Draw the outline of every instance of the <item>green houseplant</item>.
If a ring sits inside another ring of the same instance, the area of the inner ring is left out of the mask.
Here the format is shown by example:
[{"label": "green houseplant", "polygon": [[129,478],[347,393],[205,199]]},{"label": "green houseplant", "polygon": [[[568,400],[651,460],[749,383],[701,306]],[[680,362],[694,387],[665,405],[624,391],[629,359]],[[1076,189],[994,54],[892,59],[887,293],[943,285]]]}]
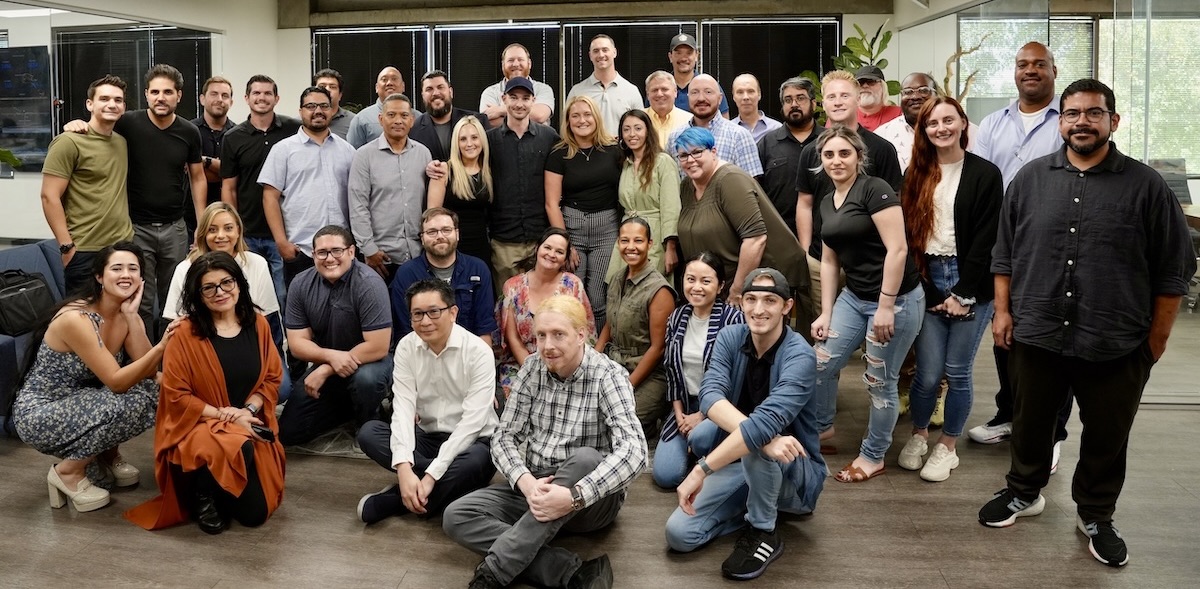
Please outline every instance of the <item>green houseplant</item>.
[{"label": "green houseplant", "polygon": [[[858,36],[847,37],[833,61],[835,69],[853,72],[866,65],[875,65],[882,70],[887,67],[889,61],[880,57],[888,46],[892,38],[892,31],[884,29],[891,23],[889,19],[882,23],[869,39],[864,30],[857,24],[853,24]],[[821,93],[821,75],[811,70],[806,70],[799,74],[813,82],[819,97]],[[901,89],[900,82],[895,80],[886,81],[888,96],[898,95]],[[818,124],[824,125],[825,120],[823,108],[817,105],[814,112]]]}]

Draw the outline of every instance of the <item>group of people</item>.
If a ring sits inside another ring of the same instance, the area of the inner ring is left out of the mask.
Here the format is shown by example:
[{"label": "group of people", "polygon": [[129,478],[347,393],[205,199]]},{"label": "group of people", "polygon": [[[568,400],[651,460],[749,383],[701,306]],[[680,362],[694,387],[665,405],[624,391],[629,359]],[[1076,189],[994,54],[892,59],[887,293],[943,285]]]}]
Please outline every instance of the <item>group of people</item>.
[{"label": "group of people", "polygon": [[[236,126],[227,120],[233,84],[214,77],[201,90],[205,113],[193,124],[174,117],[183,79],[168,65],[147,72],[147,111],[125,112],[124,81],[107,75],[88,88],[90,120],[71,122],[52,144],[44,172],[43,207],[62,252],[70,294],[35,338],[12,416],[23,441],[61,459],[47,474],[51,506],[89,511],[109,503],[109,487],[136,484],[141,478],[118,445],[155,426],[155,479],[162,494],[125,515],[150,530],[192,519],[206,532],[263,523],[282,501],[286,446],[299,445],[350,422],[363,453],[395,475],[390,485],[359,500],[357,516],[368,525],[398,514],[441,515],[446,534],[482,556],[470,587],[504,587],[518,578],[553,587],[611,587],[611,563],[547,545],[559,531],[588,532],[613,523],[653,444],[652,480],[679,495],[679,507],[666,521],[667,544],[676,551],[694,551],[721,534],[742,533],[721,573],[733,579],[755,579],[783,552],[777,514],[813,512],[827,476],[840,372],[862,345],[870,413],[862,444],[834,479],[857,484],[882,474],[900,409],[900,369],[911,348],[917,365],[911,389],[912,434],[899,454],[899,465],[934,483],[950,478],[973,401],[973,357],[990,322],[1002,384],[996,419],[967,433],[981,443],[1013,439],[1009,483],[978,514],[981,524],[1001,527],[1042,510],[1040,490],[1054,471],[1073,393],[1086,429],[1074,482],[1080,525],[1097,560],[1119,567],[1129,556],[1111,520],[1123,478],[1128,434],[1149,369],[1160,354],[1196,263],[1180,208],[1160,177],[1108,141],[1119,122],[1112,91],[1096,80],[1075,81],[1055,103],[1053,55],[1040,42],[1022,46],[1015,63],[1019,99],[974,127],[961,105],[921,72],[904,79],[900,106],[887,105],[881,70],[826,73],[819,89],[800,76],[780,85],[781,123],[757,111],[758,81],[748,74],[734,80],[735,121],[717,79],[695,72],[699,47],[687,33],[670,40],[672,70],[646,79],[647,99],[615,70],[613,39],[599,34],[589,46],[594,72],[567,95],[559,132],[544,124],[556,107],[551,88],[530,78],[530,52],[516,43],[502,52],[503,81],[483,91],[479,113],[454,107],[449,75],[434,69],[420,79],[425,114],[416,112],[395,67],[379,72],[376,103],[352,117],[340,107],[342,75],[321,69],[300,96],[299,120],[276,114],[278,88],[268,76],[253,76],[244,89],[251,116]],[[943,379],[944,426],[935,444],[929,432]],[[188,201],[197,220],[189,254],[183,216]],[[821,100],[829,128],[817,127],[813,107]]]}]

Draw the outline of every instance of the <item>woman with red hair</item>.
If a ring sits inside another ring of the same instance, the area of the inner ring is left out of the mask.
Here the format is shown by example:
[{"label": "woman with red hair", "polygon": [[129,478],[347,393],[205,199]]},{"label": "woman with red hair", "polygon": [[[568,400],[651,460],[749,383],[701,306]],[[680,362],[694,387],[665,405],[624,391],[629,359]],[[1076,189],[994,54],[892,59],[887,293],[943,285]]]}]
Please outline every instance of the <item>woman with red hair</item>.
[{"label": "woman with red hair", "polygon": [[[993,313],[993,280],[990,267],[1003,191],[1002,175],[997,167],[986,160],[966,151],[968,118],[960,104],[952,98],[935,96],[923,104],[914,127],[913,153],[901,195],[909,251],[915,259],[925,293],[927,311],[915,344],[917,371],[911,390],[913,435],[900,454],[899,465],[907,470],[921,470],[920,476],[927,481],[945,481],[959,464],[955,442],[962,433],[973,401],[972,368],[976,352]],[[928,429],[942,375],[948,380],[943,430],[927,462],[922,459],[929,452]]]}]

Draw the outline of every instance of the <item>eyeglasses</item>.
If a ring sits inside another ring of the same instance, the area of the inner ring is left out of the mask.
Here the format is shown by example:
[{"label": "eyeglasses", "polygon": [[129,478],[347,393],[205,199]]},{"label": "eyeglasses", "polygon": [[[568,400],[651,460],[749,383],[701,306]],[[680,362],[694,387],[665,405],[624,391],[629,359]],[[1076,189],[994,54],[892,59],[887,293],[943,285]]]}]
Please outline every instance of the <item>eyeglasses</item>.
[{"label": "eyeglasses", "polygon": [[422,232],[425,237],[432,239],[436,239],[439,235],[450,236],[458,229],[454,227],[443,227],[441,228],[434,228],[426,230]]},{"label": "eyeglasses", "polygon": [[697,149],[687,152],[680,152],[676,154],[681,163],[690,159],[698,161],[701,156],[709,150],[698,147]]},{"label": "eyeglasses", "polygon": [[237,281],[232,277],[228,277],[222,280],[217,284],[206,284],[201,287],[200,291],[203,297],[208,298],[212,298],[216,296],[219,287],[224,292],[229,293],[233,292],[237,287]]},{"label": "eyeglasses", "polygon": [[1085,114],[1088,121],[1093,123],[1097,123],[1102,121],[1106,115],[1112,114],[1112,111],[1099,108],[1090,108],[1083,112],[1073,109],[1060,112],[1060,117],[1068,123],[1076,123],[1080,118],[1081,114]]},{"label": "eyeglasses", "polygon": [[933,95],[934,91],[933,89],[927,86],[922,86],[922,87],[902,89],[900,94],[904,98],[911,98],[917,96],[928,97]]},{"label": "eyeglasses", "polygon": [[433,320],[439,319],[442,315],[444,311],[448,310],[452,306],[445,306],[447,307],[431,309],[423,311],[411,311],[411,319],[414,324],[419,323],[425,318],[427,317]]},{"label": "eyeglasses", "polygon": [[318,250],[314,251],[314,254],[317,259],[324,260],[332,255],[335,259],[339,259],[346,253],[349,248],[333,248],[326,250]]},{"label": "eyeglasses", "polygon": [[794,97],[790,96],[785,96],[781,102],[785,105],[800,104],[804,104],[810,102],[810,98],[806,96],[798,96]]},{"label": "eyeglasses", "polygon": [[305,103],[300,107],[310,112],[314,112],[318,110],[324,111],[328,111],[332,109],[332,105],[329,103]]}]

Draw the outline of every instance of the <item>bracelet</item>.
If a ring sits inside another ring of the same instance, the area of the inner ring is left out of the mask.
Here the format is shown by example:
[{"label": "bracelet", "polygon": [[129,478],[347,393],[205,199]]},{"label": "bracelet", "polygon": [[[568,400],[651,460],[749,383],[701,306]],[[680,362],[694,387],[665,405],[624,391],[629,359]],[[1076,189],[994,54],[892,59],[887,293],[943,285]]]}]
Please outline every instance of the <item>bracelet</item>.
[{"label": "bracelet", "polygon": [[707,464],[706,457],[701,457],[697,462],[697,466],[699,466],[706,476],[711,475],[715,472],[711,467]]},{"label": "bracelet", "polygon": [[880,294],[882,296],[898,297],[898,293],[889,293],[883,292],[881,289]]},{"label": "bracelet", "polygon": [[243,408],[249,410],[252,415],[257,415],[260,409],[260,408],[252,403],[247,403]]}]

